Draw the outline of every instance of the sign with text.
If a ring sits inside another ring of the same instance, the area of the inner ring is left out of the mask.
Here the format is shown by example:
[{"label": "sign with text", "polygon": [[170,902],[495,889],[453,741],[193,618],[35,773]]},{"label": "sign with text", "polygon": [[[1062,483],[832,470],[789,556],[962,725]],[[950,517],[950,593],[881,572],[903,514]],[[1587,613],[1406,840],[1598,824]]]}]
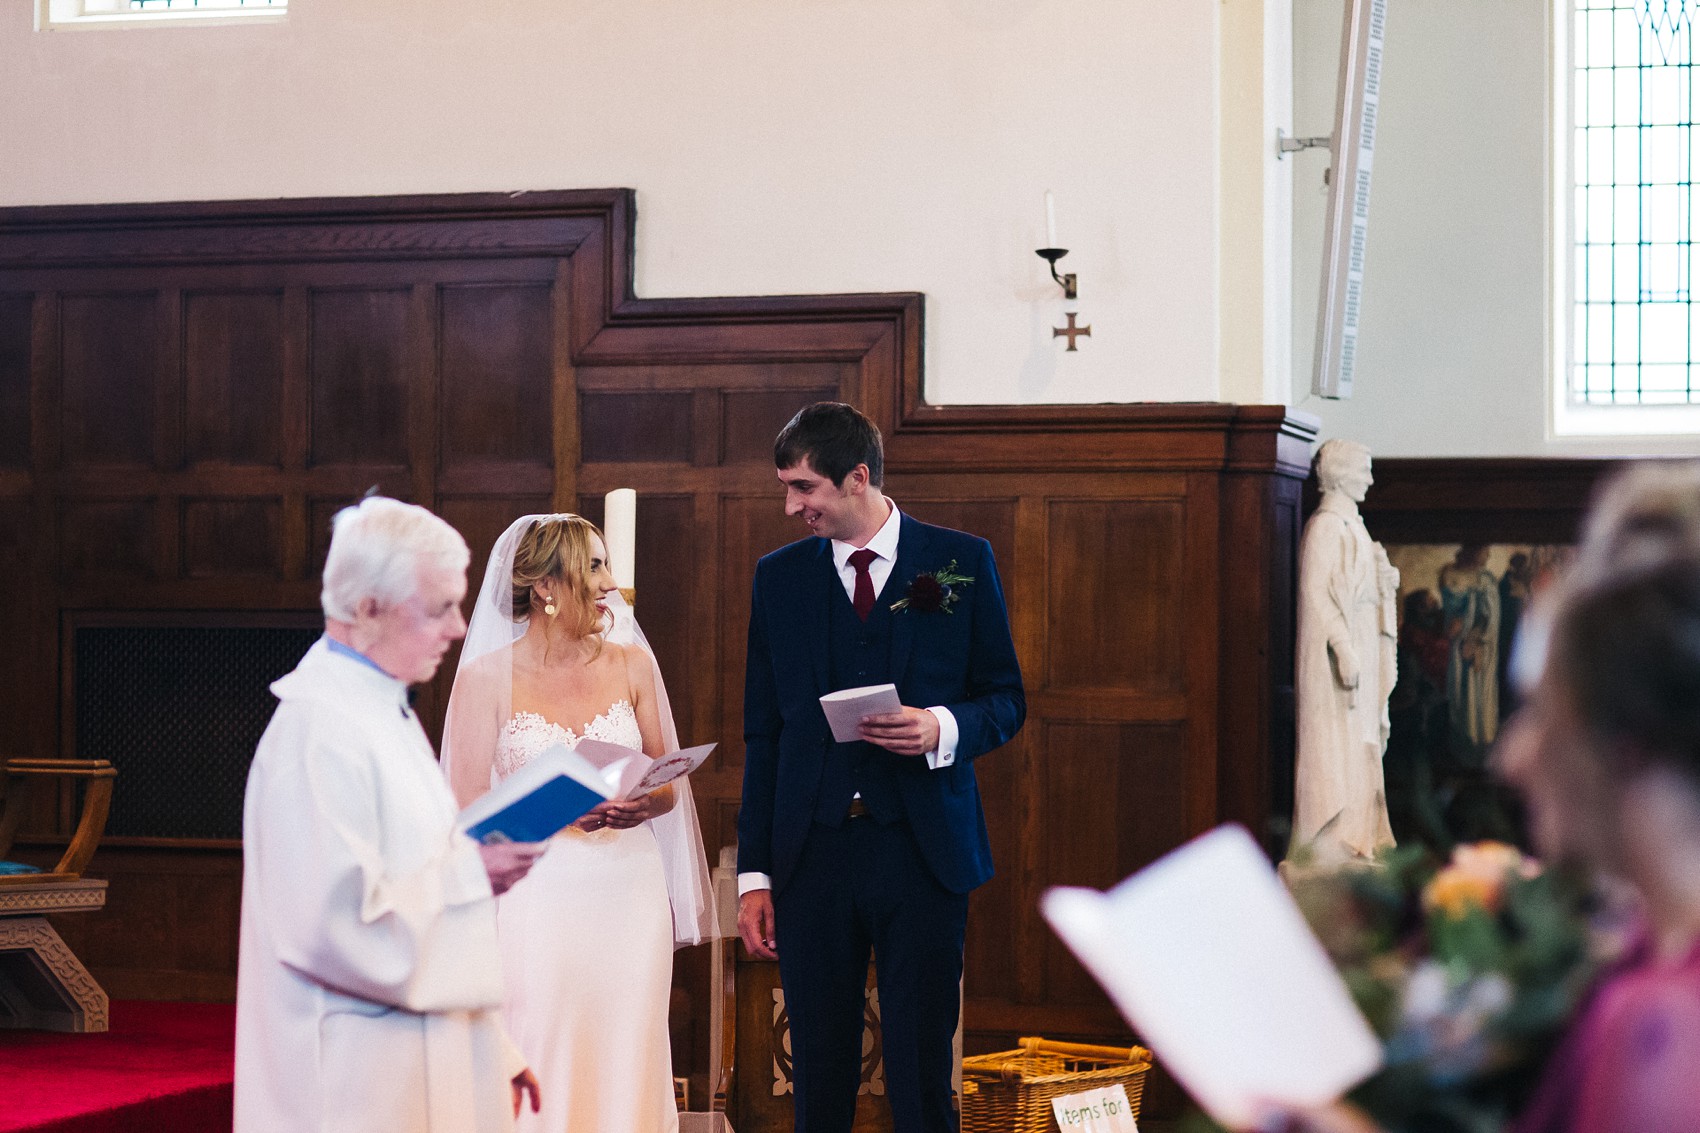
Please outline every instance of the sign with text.
[{"label": "sign with text", "polygon": [[1064,1133],[1138,1133],[1132,1109],[1123,1085],[1110,1086],[1059,1097],[1052,1099],[1053,1110],[1059,1129]]}]

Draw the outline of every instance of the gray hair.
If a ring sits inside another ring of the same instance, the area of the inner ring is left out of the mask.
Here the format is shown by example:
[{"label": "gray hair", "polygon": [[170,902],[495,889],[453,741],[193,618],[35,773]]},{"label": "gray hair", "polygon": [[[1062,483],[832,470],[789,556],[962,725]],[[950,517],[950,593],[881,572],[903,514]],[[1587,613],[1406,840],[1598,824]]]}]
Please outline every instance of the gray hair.
[{"label": "gray hair", "polygon": [[332,538],[323,573],[321,604],[327,618],[351,623],[361,602],[369,598],[388,608],[417,594],[419,569],[425,562],[464,571],[471,557],[463,537],[449,524],[425,508],[374,495],[338,512],[332,520]]}]

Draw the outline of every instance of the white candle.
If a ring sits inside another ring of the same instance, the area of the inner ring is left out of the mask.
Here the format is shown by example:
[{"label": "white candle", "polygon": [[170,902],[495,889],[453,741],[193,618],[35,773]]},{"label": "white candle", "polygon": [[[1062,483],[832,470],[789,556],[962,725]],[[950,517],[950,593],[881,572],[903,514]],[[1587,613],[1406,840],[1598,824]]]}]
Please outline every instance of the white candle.
[{"label": "white candle", "polygon": [[1058,247],[1056,232],[1054,197],[1051,190],[1046,190],[1044,194],[1044,200],[1046,220],[1046,247],[1051,248]]},{"label": "white candle", "polygon": [[617,587],[627,590],[635,589],[635,527],[636,489],[620,488],[607,493],[605,499],[605,521],[603,527],[609,559]]}]

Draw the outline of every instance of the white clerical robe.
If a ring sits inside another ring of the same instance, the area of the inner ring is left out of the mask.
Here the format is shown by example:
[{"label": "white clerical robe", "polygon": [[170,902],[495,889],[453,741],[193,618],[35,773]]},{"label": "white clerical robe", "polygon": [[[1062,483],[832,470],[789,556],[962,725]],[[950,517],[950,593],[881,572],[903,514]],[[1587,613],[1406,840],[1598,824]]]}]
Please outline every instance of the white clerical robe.
[{"label": "white clerical robe", "polygon": [[454,831],[456,805],[399,682],[354,658],[334,653],[322,639],[271,689],[281,702],[256,751],[246,790],[235,1078],[235,1133],[302,1131],[493,1133],[512,1129],[511,1081],[526,1065],[499,1022],[502,988],[492,891],[475,843]]}]

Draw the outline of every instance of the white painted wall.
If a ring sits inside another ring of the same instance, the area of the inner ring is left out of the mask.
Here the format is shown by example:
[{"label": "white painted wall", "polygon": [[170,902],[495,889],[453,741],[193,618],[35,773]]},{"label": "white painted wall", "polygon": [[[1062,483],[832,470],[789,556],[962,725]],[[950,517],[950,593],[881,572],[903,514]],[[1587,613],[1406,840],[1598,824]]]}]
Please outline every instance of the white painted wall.
[{"label": "white painted wall", "polygon": [[[283,197],[629,186],[639,189],[637,289],[645,297],[918,290],[927,293],[927,393],[936,402],[1210,400],[1219,397],[1219,5],[1199,0],[292,0],[288,23],[260,27],[34,32],[29,0],[0,2],[0,205]],[[1065,307],[1037,257],[1045,188],[1056,190],[1059,236],[1081,281],[1080,320],[1094,329],[1073,355],[1049,336]]]},{"label": "white painted wall", "polygon": [[[1321,415],[1324,436],[1350,436],[1382,456],[1523,456],[1700,451],[1700,440],[1557,441],[1548,438],[1548,41],[1551,0],[1390,0],[1354,393],[1350,401],[1332,402],[1309,396],[1326,200],[1322,180],[1326,151],[1312,150],[1295,157],[1293,404]],[[1332,131],[1343,0],[1294,0],[1294,125],[1301,136]]]},{"label": "white painted wall", "polygon": [[1280,158],[1275,146],[1277,130],[1291,131],[1292,113],[1293,19],[1292,0],[1225,0],[1220,4],[1222,33],[1221,62],[1222,207],[1220,211],[1222,400],[1246,403],[1286,403],[1292,383],[1292,278],[1293,164]]}]

